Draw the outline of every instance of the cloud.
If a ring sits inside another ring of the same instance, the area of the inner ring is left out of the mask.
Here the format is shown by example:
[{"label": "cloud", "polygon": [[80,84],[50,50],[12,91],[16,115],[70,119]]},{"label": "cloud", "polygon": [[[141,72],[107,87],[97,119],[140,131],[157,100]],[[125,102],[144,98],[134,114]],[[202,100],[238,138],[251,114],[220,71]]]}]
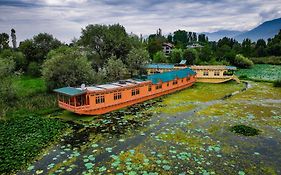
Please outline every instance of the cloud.
[{"label": "cloud", "polygon": [[110,24],[119,23],[125,26],[128,33],[142,34],[146,35],[151,33],[155,33],[158,28],[161,28],[164,33],[169,33],[179,29],[183,29],[188,31],[205,32],[210,32],[218,30],[248,30],[267,20],[275,18],[281,17],[281,11],[280,0],[268,0],[265,4],[263,0],[249,0],[241,2],[230,0],[176,0],[172,1],[166,0],[103,0],[96,1],[92,0],[17,0],[5,1],[0,1],[0,32],[4,32],[9,33],[11,28],[15,28],[19,39],[23,40],[41,32],[47,32],[52,34],[59,39],[68,42],[75,37],[78,38],[82,28],[89,24]]}]

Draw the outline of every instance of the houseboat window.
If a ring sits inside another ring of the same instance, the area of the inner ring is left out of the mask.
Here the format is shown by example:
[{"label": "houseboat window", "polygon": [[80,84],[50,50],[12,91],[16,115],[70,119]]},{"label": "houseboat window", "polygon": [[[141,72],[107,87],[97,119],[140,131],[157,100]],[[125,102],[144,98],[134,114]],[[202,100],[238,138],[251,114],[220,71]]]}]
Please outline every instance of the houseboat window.
[{"label": "houseboat window", "polygon": [[158,84],[157,86],[156,84],[156,90],[159,89],[163,88],[162,87],[162,84]]},{"label": "houseboat window", "polygon": [[203,76],[208,76],[208,71],[204,71],[203,74]]},{"label": "houseboat window", "polygon": [[105,102],[105,98],[104,95],[100,95],[102,96],[97,96],[96,99],[96,104],[103,103]]},{"label": "houseboat window", "polygon": [[[80,96],[76,96],[76,106],[79,106],[88,105],[88,103],[86,99],[86,95],[78,95]],[[88,96],[87,98],[89,98]],[[89,99],[88,100],[89,102]]]},{"label": "houseboat window", "polygon": [[183,82],[183,79],[180,81]]},{"label": "houseboat window", "polygon": [[119,93],[114,93],[114,100],[117,100],[122,98],[122,96],[121,92],[117,92]]},{"label": "houseboat window", "polygon": [[167,88],[169,85],[169,81],[167,84]]},{"label": "houseboat window", "polygon": [[220,72],[216,71],[215,73],[214,71],[214,76],[219,76],[220,74]]},{"label": "houseboat window", "polygon": [[132,89],[132,96],[134,96],[140,94],[140,93],[139,89]]},{"label": "houseboat window", "polygon": [[174,80],[173,83],[173,85],[176,85],[178,83],[177,80]]},{"label": "houseboat window", "polygon": [[190,79],[190,77],[187,77],[186,80],[189,81]]},{"label": "houseboat window", "polygon": [[148,86],[148,91],[151,91],[151,85]]}]

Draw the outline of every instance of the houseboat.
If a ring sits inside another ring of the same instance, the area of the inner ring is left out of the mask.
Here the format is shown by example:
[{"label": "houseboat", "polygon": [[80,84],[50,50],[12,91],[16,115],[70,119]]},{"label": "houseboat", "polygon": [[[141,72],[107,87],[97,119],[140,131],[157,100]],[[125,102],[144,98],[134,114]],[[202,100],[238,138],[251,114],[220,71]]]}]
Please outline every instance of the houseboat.
[{"label": "houseboat", "polygon": [[138,103],[154,98],[177,91],[188,87],[194,84],[196,80],[195,72],[189,68],[183,69],[167,72],[156,74],[149,75],[141,79],[129,79],[109,84],[88,86],[82,85],[78,88],[70,87],[65,87],[53,90],[57,93],[58,99],[58,105],[62,108],[73,112],[78,114],[93,115],[97,115],[106,113],[122,108]]},{"label": "houseboat", "polygon": [[155,63],[146,65],[145,68],[146,70],[148,75],[157,73],[161,73],[170,71],[182,69],[187,68],[186,61],[187,60],[181,60],[181,62],[177,64],[173,64],[159,63]]},{"label": "houseboat", "polygon": [[234,74],[235,69],[236,71],[236,67],[232,66],[216,65],[208,65],[204,66],[200,65],[201,66],[191,66],[190,68],[194,71],[196,72],[196,80],[197,82],[214,83],[221,83],[226,82],[232,80],[234,80],[240,83],[240,80]]}]

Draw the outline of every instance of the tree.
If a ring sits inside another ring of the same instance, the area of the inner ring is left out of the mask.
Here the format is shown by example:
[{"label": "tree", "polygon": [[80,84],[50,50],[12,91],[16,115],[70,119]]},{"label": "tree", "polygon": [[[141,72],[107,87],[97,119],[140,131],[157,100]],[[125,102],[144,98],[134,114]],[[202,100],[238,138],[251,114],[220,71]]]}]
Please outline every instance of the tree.
[{"label": "tree", "polygon": [[89,25],[84,29],[82,29],[82,34],[78,42],[80,46],[81,45],[87,48],[93,53],[97,53],[100,57],[102,60],[102,65],[99,66],[101,67],[113,54],[117,59],[121,58],[122,59],[126,58],[126,57],[129,52],[131,48],[130,41],[128,34],[126,32],[125,28],[119,24],[115,24],[113,25],[108,25],[110,26],[102,25]]},{"label": "tree", "polygon": [[162,52],[164,51],[160,51],[156,52],[153,56],[153,62],[156,63],[167,63],[168,61],[166,55]]},{"label": "tree", "polygon": [[40,64],[44,61],[47,57],[48,52],[59,47],[63,45],[62,43],[51,35],[46,33],[41,33],[33,37],[33,39],[28,39],[20,43],[19,50],[23,52],[25,55],[28,62],[36,62]]},{"label": "tree", "polygon": [[167,39],[170,44],[171,43],[173,42],[173,37],[171,33],[167,36]]},{"label": "tree", "polygon": [[[79,51],[79,49],[75,48],[65,48],[63,49],[59,48],[64,51],[57,51],[55,55],[54,53],[50,58],[45,61],[42,67],[42,72],[43,78],[45,81],[49,90],[56,88],[67,86],[79,86],[84,83],[86,84],[88,83],[92,83],[94,72],[91,66],[91,63],[87,60],[86,56]],[[67,46],[62,46],[65,47]]]},{"label": "tree", "polygon": [[267,49],[269,54],[277,56],[281,56],[281,29],[278,34],[273,37],[273,38],[268,40],[268,49]]},{"label": "tree", "polygon": [[145,65],[149,62],[149,55],[147,51],[145,49],[141,48],[133,48],[129,53],[127,58],[126,61],[127,66],[129,71],[131,75],[131,77],[133,76],[134,72],[138,72],[139,74],[143,72],[143,69]]},{"label": "tree", "polygon": [[107,80],[111,82],[114,81],[124,79],[127,73],[128,73],[127,69],[125,65],[122,61],[121,59],[117,59],[116,56],[111,56],[113,57],[110,57],[104,67],[106,71],[107,76]]},{"label": "tree", "polygon": [[158,35],[154,34],[150,34],[152,35],[149,35],[148,40],[147,49],[151,58],[159,51],[162,51],[163,50],[162,46],[165,41],[166,41],[165,37]]},{"label": "tree", "polygon": [[199,55],[199,60],[198,60],[199,62],[204,61],[202,62],[207,62],[211,60],[213,56],[213,53],[210,46],[208,45],[205,46],[200,50]]},{"label": "tree", "polygon": [[4,49],[8,49],[9,47],[9,35],[6,33],[1,33],[0,36],[0,50]]},{"label": "tree", "polygon": [[261,39],[257,40],[257,42],[255,46],[255,55],[258,57],[263,57],[267,55],[266,49],[267,47],[265,40]]},{"label": "tree", "polygon": [[252,43],[250,39],[247,38],[243,40],[242,45],[242,54],[246,56],[246,57],[250,57],[251,56],[253,52],[251,51],[253,50],[252,47]]},{"label": "tree", "polygon": [[180,49],[173,49],[171,53],[171,62],[174,63],[178,63],[182,60],[183,56],[183,51]]},{"label": "tree", "polygon": [[188,42],[187,33],[185,30],[178,30],[176,31],[175,31],[173,36],[173,40],[176,46],[176,47],[184,49],[186,46]]},{"label": "tree", "polygon": [[249,59],[248,58],[243,56],[242,54],[237,54],[239,55],[236,55],[234,63],[235,66],[242,68],[248,68],[252,66],[253,64],[253,62]]},{"label": "tree", "polygon": [[196,60],[198,60],[199,57],[198,52],[196,49],[186,49],[185,51],[184,49],[183,55],[183,59],[186,59],[187,61],[186,65],[187,63],[187,65],[191,65],[195,64]]},{"label": "tree", "polygon": [[14,51],[15,50],[17,46],[16,37],[16,31],[13,29],[11,29],[11,35],[13,47]]}]

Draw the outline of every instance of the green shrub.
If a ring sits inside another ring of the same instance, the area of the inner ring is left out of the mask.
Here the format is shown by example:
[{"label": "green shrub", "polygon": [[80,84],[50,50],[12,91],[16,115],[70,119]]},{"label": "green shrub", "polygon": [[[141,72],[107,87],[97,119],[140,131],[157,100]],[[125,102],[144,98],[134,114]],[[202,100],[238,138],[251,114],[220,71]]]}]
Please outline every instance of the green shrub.
[{"label": "green shrub", "polygon": [[11,173],[16,171],[25,166],[37,156],[42,150],[45,147],[51,142],[56,140],[56,139],[60,134],[63,129],[67,127],[67,124],[63,123],[59,120],[47,118],[43,118],[38,116],[27,116],[21,118],[13,119],[6,121],[0,121],[0,174]]},{"label": "green shrub", "polygon": [[40,67],[40,65],[36,62],[30,62],[28,66],[27,71],[28,75],[32,76],[37,77],[41,76]]},{"label": "green shrub", "polygon": [[281,87],[281,79],[279,80],[277,80],[273,82],[273,86],[276,87]]},{"label": "green shrub", "polygon": [[248,58],[243,56],[244,55],[239,54],[237,55],[236,56],[234,61],[234,65],[241,68],[251,68],[249,67],[253,66],[253,62],[249,59]]},{"label": "green shrub", "polygon": [[78,49],[74,48],[66,48],[64,51],[60,52],[59,51],[52,55],[52,57],[48,59],[44,62],[42,71],[43,77],[49,90],[54,90],[52,89],[67,86],[79,86],[83,83],[87,84],[88,83],[92,83],[94,72],[94,71],[91,66],[91,64],[87,59],[85,55]]}]

